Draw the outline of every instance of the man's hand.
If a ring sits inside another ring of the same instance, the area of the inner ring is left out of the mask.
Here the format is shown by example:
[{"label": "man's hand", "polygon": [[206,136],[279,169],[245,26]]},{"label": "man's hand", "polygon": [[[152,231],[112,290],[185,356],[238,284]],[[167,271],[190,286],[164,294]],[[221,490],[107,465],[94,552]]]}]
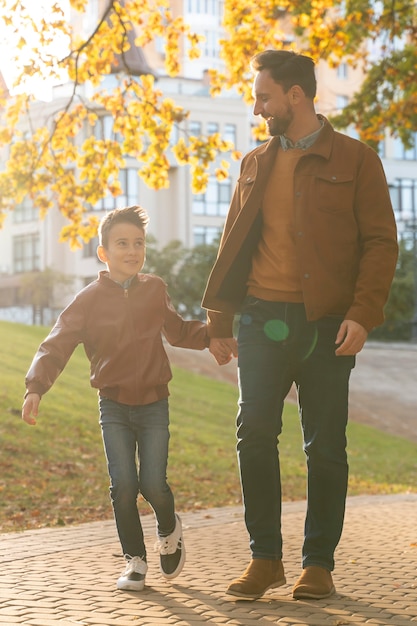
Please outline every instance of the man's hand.
[{"label": "man's hand", "polygon": [[365,328],[358,323],[352,320],[344,320],[341,325],[338,332],[335,343],[338,346],[335,352],[336,356],[346,356],[355,355],[361,351],[365,343],[368,334]]},{"label": "man's hand", "polygon": [[210,343],[209,350],[216,360],[219,365],[223,365],[229,363],[233,357],[237,357],[237,342],[235,338],[211,338]]},{"label": "man's hand", "polygon": [[37,420],[34,418],[38,416],[38,410],[41,397],[36,393],[29,393],[26,397],[23,404],[22,411],[22,419],[30,425],[35,425]]}]

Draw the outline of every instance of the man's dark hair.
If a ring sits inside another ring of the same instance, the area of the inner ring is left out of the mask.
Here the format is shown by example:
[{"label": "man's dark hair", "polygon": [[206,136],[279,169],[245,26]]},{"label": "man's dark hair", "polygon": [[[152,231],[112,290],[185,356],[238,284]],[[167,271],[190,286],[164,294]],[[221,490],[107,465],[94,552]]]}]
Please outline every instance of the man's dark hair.
[{"label": "man's dark hair", "polygon": [[149,222],[149,218],[145,210],[141,207],[137,205],[133,205],[125,208],[115,209],[106,214],[102,219],[99,226],[99,242],[104,248],[108,248],[109,236],[110,229],[116,224],[123,223],[129,223],[141,229],[146,233],[146,228]]},{"label": "man's dark hair", "polygon": [[309,57],[291,51],[279,50],[268,50],[256,55],[251,61],[251,65],[252,69],[258,72],[267,69],[275,82],[281,84],[286,94],[293,85],[299,85],[302,89],[307,97],[314,99],[316,92],[316,80],[313,60]]}]

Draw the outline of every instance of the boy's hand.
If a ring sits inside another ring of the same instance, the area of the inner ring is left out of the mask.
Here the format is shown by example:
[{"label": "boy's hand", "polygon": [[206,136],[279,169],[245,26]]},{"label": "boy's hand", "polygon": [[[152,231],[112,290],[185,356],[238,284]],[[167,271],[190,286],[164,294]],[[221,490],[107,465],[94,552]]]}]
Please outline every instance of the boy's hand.
[{"label": "boy's hand", "polygon": [[219,365],[223,365],[228,363],[231,361],[232,357],[236,357],[238,352],[237,346],[237,342],[235,338],[211,338],[210,341],[209,351],[210,351],[216,360]]},{"label": "boy's hand", "polygon": [[31,425],[36,425],[36,419],[34,418],[38,416],[38,409],[41,397],[36,393],[29,393],[26,397],[23,404],[22,411],[22,419],[26,422]]}]

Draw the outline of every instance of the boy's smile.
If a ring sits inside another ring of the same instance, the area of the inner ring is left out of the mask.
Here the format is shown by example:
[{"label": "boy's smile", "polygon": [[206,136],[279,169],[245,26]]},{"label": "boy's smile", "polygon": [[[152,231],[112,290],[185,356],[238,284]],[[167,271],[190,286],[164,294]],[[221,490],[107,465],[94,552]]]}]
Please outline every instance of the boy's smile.
[{"label": "boy's smile", "polygon": [[146,248],[145,241],[145,234],[143,230],[132,224],[122,222],[114,225],[109,232],[108,243],[107,247],[100,245],[97,251],[98,256],[101,261],[107,264],[110,278],[121,283],[138,273],[144,265]]}]

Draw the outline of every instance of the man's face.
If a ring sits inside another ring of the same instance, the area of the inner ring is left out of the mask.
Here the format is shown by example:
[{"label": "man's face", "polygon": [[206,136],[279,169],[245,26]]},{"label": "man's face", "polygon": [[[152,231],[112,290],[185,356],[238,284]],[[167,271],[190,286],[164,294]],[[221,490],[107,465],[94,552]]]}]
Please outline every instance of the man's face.
[{"label": "man's face", "polygon": [[255,101],[254,108],[254,115],[261,115],[266,121],[270,135],[273,136],[285,134],[292,123],[294,119],[294,115],[290,100],[288,93],[284,93],[283,87],[272,79],[269,70],[262,70],[256,74],[253,89],[253,93]]},{"label": "man's face", "polygon": [[106,248],[102,246],[98,246],[98,253],[99,259],[107,264],[110,276],[112,279],[122,283],[139,272],[142,268],[145,261],[145,234],[143,230],[132,224],[128,223],[116,223],[110,230],[108,236],[108,244]]}]

